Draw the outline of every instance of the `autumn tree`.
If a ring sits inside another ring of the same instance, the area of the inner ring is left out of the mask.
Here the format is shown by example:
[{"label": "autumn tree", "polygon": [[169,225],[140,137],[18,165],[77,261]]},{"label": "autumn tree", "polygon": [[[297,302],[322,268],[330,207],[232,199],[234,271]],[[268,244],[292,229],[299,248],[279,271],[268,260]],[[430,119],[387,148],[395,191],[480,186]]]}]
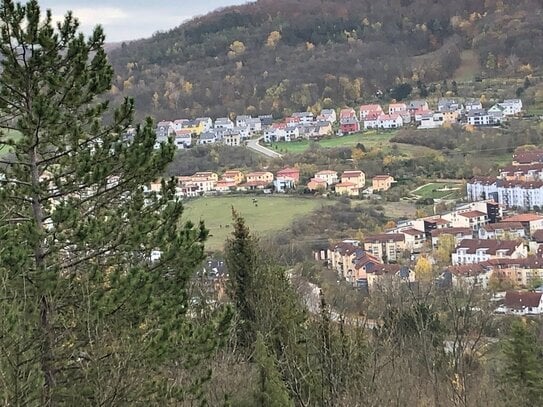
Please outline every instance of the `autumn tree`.
[{"label": "autumn tree", "polygon": [[425,281],[427,282],[431,280],[433,275],[432,272],[432,265],[429,259],[425,256],[420,256],[417,261],[414,269],[416,277],[418,281]]},{"label": "autumn tree", "polygon": [[[159,177],[173,157],[174,145],[164,144],[155,151],[155,136],[151,119],[137,127],[128,144],[125,134],[132,121],[135,105],[128,99],[112,112],[100,96],[111,89],[113,72],[107,60],[102,29],[98,26],[88,38],[78,32],[79,23],[70,13],[55,26],[50,10],[43,14],[35,0],[23,5],[6,0],[0,2],[0,62],[0,124],[19,134],[18,140],[10,140],[0,132],[0,142],[12,150],[12,158],[2,160],[3,167],[0,179],[0,298],[0,400],[6,405],[81,405],[158,404],[190,397],[188,388],[198,393],[200,375],[195,370],[201,358],[213,351],[217,335],[208,325],[188,315],[191,305],[187,289],[193,273],[204,258],[205,227],[182,221],[183,207],[174,197],[174,183],[164,181],[161,193],[144,195],[144,186]],[[190,368],[194,383],[176,379],[184,368]],[[107,113],[111,120],[101,121]]]}]

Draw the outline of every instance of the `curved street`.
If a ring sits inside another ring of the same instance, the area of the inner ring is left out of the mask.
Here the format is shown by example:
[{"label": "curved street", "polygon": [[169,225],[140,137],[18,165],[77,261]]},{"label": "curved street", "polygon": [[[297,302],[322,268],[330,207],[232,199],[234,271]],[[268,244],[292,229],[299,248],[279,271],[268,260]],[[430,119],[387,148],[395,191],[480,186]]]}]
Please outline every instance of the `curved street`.
[{"label": "curved street", "polygon": [[282,154],[279,153],[261,145],[259,143],[262,138],[261,136],[260,138],[256,139],[252,139],[248,140],[247,145],[248,148],[261,154],[271,158],[281,158]]}]

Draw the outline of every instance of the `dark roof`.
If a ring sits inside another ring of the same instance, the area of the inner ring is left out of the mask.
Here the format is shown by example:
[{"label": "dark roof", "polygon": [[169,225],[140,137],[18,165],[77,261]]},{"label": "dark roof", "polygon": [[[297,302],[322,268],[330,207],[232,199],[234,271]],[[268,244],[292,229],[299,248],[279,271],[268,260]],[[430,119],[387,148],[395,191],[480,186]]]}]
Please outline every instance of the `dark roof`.
[{"label": "dark roof", "polygon": [[543,229],[542,229],[535,231],[532,235],[533,240],[534,240],[538,243],[543,243]]},{"label": "dark roof", "polygon": [[486,252],[491,255],[495,255],[498,250],[506,250],[508,255],[512,254],[517,247],[522,244],[522,242],[513,240],[502,240],[488,239],[484,240],[476,239],[463,239],[458,246],[456,250],[463,249],[467,249],[467,254],[475,254],[478,249],[487,249]]},{"label": "dark roof", "polygon": [[504,222],[529,222],[533,221],[542,220],[543,216],[531,213],[526,213],[524,214],[520,214],[508,217],[502,220],[502,224]]},{"label": "dark roof", "polygon": [[492,231],[501,230],[509,230],[507,231],[515,230],[519,230],[524,228],[522,224],[519,222],[496,222],[498,223],[488,224],[484,226],[483,225],[483,229],[488,232]]},{"label": "dark roof", "polygon": [[520,187],[524,189],[538,189],[543,187],[543,181],[529,181],[513,180],[509,181],[505,180],[498,180],[497,182],[497,186],[500,187],[505,188],[516,187]]},{"label": "dark roof", "polygon": [[481,263],[472,264],[452,266],[447,268],[447,271],[451,272],[453,275],[458,276],[466,277],[475,276],[485,273],[486,271],[485,267]]},{"label": "dark roof", "polygon": [[405,241],[405,236],[401,233],[396,233],[392,234],[379,234],[367,236],[364,240],[364,243],[384,243],[392,241],[395,242],[401,242]]},{"label": "dark roof", "polygon": [[541,297],[543,293],[539,292],[515,291],[507,291],[504,302],[506,307],[516,309],[522,309],[528,307],[538,307],[541,301]]},{"label": "dark roof", "polygon": [[471,184],[477,184],[492,185],[496,183],[497,181],[496,177],[491,177],[475,176],[477,177],[473,177],[469,182]]},{"label": "dark roof", "polygon": [[333,250],[343,255],[349,255],[354,253],[361,248],[350,243],[346,242],[340,242],[332,247],[332,251]]},{"label": "dark roof", "polygon": [[407,234],[413,236],[425,235],[424,234],[424,232],[416,229],[414,228],[408,228],[410,229],[401,230],[400,233]]},{"label": "dark roof", "polygon": [[462,216],[468,218],[476,218],[484,216],[486,216],[486,213],[480,211],[474,210],[475,211],[471,211],[460,213],[459,212],[459,216]]},{"label": "dark roof", "polygon": [[454,228],[447,228],[435,229],[431,231],[432,238],[433,237],[438,237],[444,234],[449,234],[454,236],[459,235],[468,235],[472,236],[474,231],[470,228],[452,227]]}]

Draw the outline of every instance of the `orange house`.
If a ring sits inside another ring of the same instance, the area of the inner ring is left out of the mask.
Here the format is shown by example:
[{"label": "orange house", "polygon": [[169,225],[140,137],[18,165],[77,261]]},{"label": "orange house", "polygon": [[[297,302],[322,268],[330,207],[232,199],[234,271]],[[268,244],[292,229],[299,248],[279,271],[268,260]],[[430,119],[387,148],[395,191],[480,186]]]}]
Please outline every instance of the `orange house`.
[{"label": "orange house", "polygon": [[354,170],[350,171],[346,171],[342,174],[341,179],[341,183],[353,184],[355,185],[357,189],[361,189],[365,187],[365,173],[359,170]]},{"label": "orange house", "polygon": [[394,180],[393,176],[387,175],[376,175],[372,180],[372,186],[374,191],[386,191],[390,189]]},{"label": "orange house", "polygon": [[247,177],[247,183],[262,182],[267,182],[265,183],[270,184],[272,183],[274,179],[274,175],[270,172],[253,172],[248,174],[247,173],[246,179]]},{"label": "orange house", "polygon": [[244,179],[244,175],[241,171],[233,170],[229,170],[231,171],[227,171],[222,175],[222,179],[223,181],[232,182],[236,184],[236,185],[242,183]]}]

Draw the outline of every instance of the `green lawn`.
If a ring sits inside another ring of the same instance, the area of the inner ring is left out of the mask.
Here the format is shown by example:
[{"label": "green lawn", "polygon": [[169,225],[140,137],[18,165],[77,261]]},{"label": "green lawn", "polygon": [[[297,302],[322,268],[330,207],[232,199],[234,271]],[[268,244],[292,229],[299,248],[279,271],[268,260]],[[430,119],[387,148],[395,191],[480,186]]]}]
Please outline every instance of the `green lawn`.
[{"label": "green lawn", "polygon": [[[395,131],[380,132],[372,131],[367,132],[351,134],[346,136],[340,136],[322,140],[315,143],[324,148],[354,147],[359,143],[364,145],[367,149],[376,148],[389,151],[394,144],[397,145],[400,151],[408,155],[414,155],[423,154],[434,150],[423,146],[408,145],[406,144],[390,143],[390,139],[394,137]],[[302,153],[307,150],[312,142],[305,140],[299,141],[272,143],[271,147],[274,151],[292,153]]]},{"label": "green lawn", "polygon": [[253,232],[261,236],[287,228],[297,217],[305,215],[322,206],[333,204],[334,201],[312,198],[302,198],[283,196],[257,196],[258,206],[253,205],[253,196],[223,197],[204,197],[189,201],[185,204],[186,210],[184,219],[196,222],[204,220],[206,226],[210,231],[210,237],[206,245],[207,250],[217,251],[222,249],[227,236],[232,232],[232,227],[225,227],[231,224],[231,210],[232,206],[242,215]]},{"label": "green lawn", "polygon": [[462,199],[465,195],[465,188],[463,184],[459,183],[429,183],[412,191],[412,194],[418,197],[422,198],[445,199]]}]

